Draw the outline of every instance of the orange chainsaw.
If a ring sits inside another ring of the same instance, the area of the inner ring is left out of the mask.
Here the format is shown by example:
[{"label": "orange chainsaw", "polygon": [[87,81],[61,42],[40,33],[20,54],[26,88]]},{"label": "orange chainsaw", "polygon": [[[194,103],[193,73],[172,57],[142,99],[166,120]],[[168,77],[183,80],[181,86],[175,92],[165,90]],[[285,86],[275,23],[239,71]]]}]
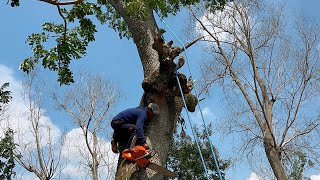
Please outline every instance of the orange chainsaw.
[{"label": "orange chainsaw", "polygon": [[175,174],[167,169],[163,167],[156,164],[152,163],[149,159],[155,155],[155,152],[152,150],[147,149],[145,147],[138,145],[130,149],[125,149],[122,153],[122,157],[130,161],[132,161],[142,168],[146,169],[147,168],[151,169],[164,175],[164,176],[171,177],[175,177]]}]

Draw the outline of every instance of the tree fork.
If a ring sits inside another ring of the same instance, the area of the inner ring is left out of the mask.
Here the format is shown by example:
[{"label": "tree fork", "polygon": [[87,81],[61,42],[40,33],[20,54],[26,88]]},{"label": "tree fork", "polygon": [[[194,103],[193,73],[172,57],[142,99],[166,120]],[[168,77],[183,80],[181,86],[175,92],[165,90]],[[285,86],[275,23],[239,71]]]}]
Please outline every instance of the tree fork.
[{"label": "tree fork", "polygon": [[[158,36],[154,40],[152,47],[154,49],[158,52],[159,57],[160,67],[144,79],[142,86],[145,92],[150,93],[161,93],[166,96],[181,96],[180,89],[178,83],[180,83],[186,102],[188,111],[193,112],[195,111],[195,107],[197,104],[197,100],[196,96],[191,93],[193,87],[193,83],[191,79],[187,79],[187,77],[183,74],[175,71],[183,66],[185,61],[183,56],[181,55],[176,65],[173,61],[179,54],[185,50],[184,48],[176,47],[172,47],[173,42],[172,40],[166,43],[164,41],[162,37]],[[201,37],[192,42],[186,46],[189,47],[197,41],[203,37]],[[179,82],[177,80],[176,76],[178,76]]]}]

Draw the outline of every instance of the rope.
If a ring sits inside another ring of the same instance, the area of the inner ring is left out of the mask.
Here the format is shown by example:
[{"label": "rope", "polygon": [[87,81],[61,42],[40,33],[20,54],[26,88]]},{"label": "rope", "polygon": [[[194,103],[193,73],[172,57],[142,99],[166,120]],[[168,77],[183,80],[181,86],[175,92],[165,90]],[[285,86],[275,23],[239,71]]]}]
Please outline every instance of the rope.
[{"label": "rope", "polygon": [[[199,97],[195,86],[194,88],[195,92],[199,109],[203,123],[208,141],[210,145],[211,152],[216,166],[219,177],[220,180],[223,180],[222,177],[217,159],[215,152],[214,154],[213,146],[210,139],[209,140],[209,135],[208,131],[203,115],[199,100],[198,101]],[[166,23],[163,18],[160,17],[158,13],[157,14],[159,18],[169,30],[171,33],[177,39],[184,49],[185,58],[186,60],[188,69],[191,77],[192,77],[192,74],[190,66],[186,49],[184,45],[180,39],[177,36]],[[193,135],[195,140],[201,157],[202,163],[204,167],[206,174],[207,179],[209,179],[208,176],[206,166],[204,163],[203,157],[199,146],[197,138],[194,133],[189,115],[188,111],[186,110],[187,115]],[[180,91],[185,107],[187,107],[186,104],[184,96],[178,76],[178,71],[176,67],[176,76],[178,83]]]},{"label": "rope", "polygon": [[[189,115],[188,111],[186,109],[186,112],[189,122],[192,132],[194,138],[197,146],[198,151],[200,155],[202,164],[203,165],[206,176],[207,179],[209,180],[207,168],[205,164],[204,160],[199,144],[198,139],[192,127],[192,125]],[[178,77],[178,72],[176,67],[176,77],[178,84],[181,96],[183,100],[184,106],[187,107],[183,92],[181,86],[180,81]]]}]

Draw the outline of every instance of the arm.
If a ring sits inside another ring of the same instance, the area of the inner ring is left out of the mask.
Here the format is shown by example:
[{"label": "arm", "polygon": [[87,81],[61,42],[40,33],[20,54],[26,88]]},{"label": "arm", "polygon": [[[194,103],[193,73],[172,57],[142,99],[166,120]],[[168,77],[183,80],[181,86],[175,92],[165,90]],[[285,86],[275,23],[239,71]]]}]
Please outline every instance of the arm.
[{"label": "arm", "polygon": [[117,143],[115,139],[115,134],[113,134],[113,139],[112,137],[111,144],[112,150],[114,153],[118,153],[118,148]]},{"label": "arm", "polygon": [[144,135],[144,131],[143,126],[144,128],[144,123],[146,122],[147,118],[147,114],[146,112],[142,112],[138,118],[136,124],[136,133],[138,140],[138,141],[140,145],[144,145],[146,143],[146,139]]}]

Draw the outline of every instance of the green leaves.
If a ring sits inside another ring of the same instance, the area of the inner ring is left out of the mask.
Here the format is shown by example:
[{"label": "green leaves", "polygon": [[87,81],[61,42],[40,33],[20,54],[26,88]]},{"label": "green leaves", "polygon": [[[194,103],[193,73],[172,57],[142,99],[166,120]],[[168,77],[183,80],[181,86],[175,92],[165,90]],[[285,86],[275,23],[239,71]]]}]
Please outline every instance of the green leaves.
[{"label": "green leaves", "polygon": [[[177,175],[177,179],[206,179],[206,177],[197,147],[197,144],[192,140],[190,136],[186,135],[183,130],[182,133],[176,133],[174,141],[167,163],[168,167],[174,171]],[[202,154],[206,165],[208,170],[208,175],[210,179],[217,180],[219,179],[216,166],[215,166],[211,151],[209,142],[208,142],[206,134],[204,130],[200,132],[196,127],[195,131],[199,140],[200,145]],[[226,170],[230,164],[229,160],[221,160],[218,156],[219,169],[222,171]],[[209,136],[212,132],[211,129],[211,125],[209,125]],[[215,152],[217,157],[219,153]],[[222,173],[222,174],[224,178],[224,174]]]},{"label": "green leaves", "polygon": [[222,10],[227,2],[226,0],[213,1],[211,0],[206,0],[207,2],[206,7],[208,8],[213,12],[216,10]]},{"label": "green leaves", "polygon": [[[65,9],[61,9],[61,13],[65,22],[64,24],[57,24],[53,22],[43,24],[42,27],[43,32],[30,35],[27,40],[32,49],[33,56],[25,59],[20,65],[20,68],[27,73],[34,69],[35,65],[41,61],[44,68],[47,68],[53,71],[58,71],[58,80],[62,86],[64,84],[69,84],[74,82],[72,73],[69,67],[72,59],[79,59],[86,55],[86,49],[90,42],[95,40],[94,33],[97,32],[96,26],[88,16],[98,12],[100,21],[104,21],[102,13],[97,6],[91,3],[82,3],[74,6],[69,12]],[[71,28],[67,28],[67,22],[71,23],[76,21],[78,19],[78,26]]]},{"label": "green leaves", "polygon": [[[75,5],[69,10],[58,7],[58,13],[64,22],[60,24],[52,22],[43,24],[42,27],[43,32],[39,33],[34,33],[29,36],[27,41],[32,48],[33,55],[31,57],[27,58],[20,64],[20,68],[27,73],[34,69],[39,62],[42,62],[43,67],[58,72],[58,79],[60,85],[73,83],[74,82],[70,65],[73,60],[79,59],[86,55],[86,50],[89,43],[95,40],[96,25],[92,21],[94,15],[100,23],[103,24],[109,21],[109,27],[112,28],[119,33],[120,38],[126,37],[128,39],[132,37],[128,27],[118,12],[108,3],[106,1],[98,0],[97,3],[83,2]],[[161,16],[166,17],[170,14],[175,14],[179,11],[181,7],[191,5],[200,2],[200,0],[147,0],[143,1],[137,0],[123,0],[126,6],[126,12],[129,16],[140,19],[144,19],[153,10],[161,15]],[[206,0],[201,1],[208,1],[208,7],[214,7],[225,2],[225,0],[214,1]],[[19,0],[10,0],[15,5],[19,5]]]},{"label": "green leaves", "polygon": [[9,83],[4,83],[0,88],[0,112],[2,109],[2,104],[6,104],[10,102],[9,101],[13,98],[10,96],[11,92],[11,91],[4,90],[8,87],[9,87]]},{"label": "green leaves", "polygon": [[6,104],[10,101],[12,97],[10,96],[11,92],[12,91],[8,91],[4,90],[8,87],[9,87],[9,83],[4,83],[0,88],[0,103]]},{"label": "green leaves", "polygon": [[20,0],[8,0],[7,3],[8,4],[10,2],[11,7],[15,7],[20,5]]},{"label": "green leaves", "polygon": [[[13,137],[13,130],[9,128],[5,133],[5,134],[4,138],[0,140],[0,179],[12,179],[10,178],[16,174],[13,170],[15,166],[14,159],[14,151],[16,144],[14,144]],[[9,103],[9,101],[13,98],[10,96],[11,92],[11,91],[4,90],[8,87],[9,87],[9,83],[4,83],[0,88],[0,112],[2,109],[1,105]]]},{"label": "green leaves", "polygon": [[14,150],[16,146],[16,145],[13,140],[13,130],[9,128],[5,133],[5,134],[4,138],[0,140],[0,160],[1,158],[0,165],[0,179],[12,179],[12,175],[13,177],[15,174],[15,172],[13,170],[15,166],[14,159]]},{"label": "green leaves", "polygon": [[307,178],[303,176],[305,171],[306,170],[310,168],[314,167],[314,163],[312,162],[310,157],[307,156],[307,154],[301,151],[298,151],[290,155],[287,155],[283,160],[283,161],[287,167],[286,166],[288,173],[289,171],[289,179],[293,179],[298,180],[303,179],[307,179]]}]

